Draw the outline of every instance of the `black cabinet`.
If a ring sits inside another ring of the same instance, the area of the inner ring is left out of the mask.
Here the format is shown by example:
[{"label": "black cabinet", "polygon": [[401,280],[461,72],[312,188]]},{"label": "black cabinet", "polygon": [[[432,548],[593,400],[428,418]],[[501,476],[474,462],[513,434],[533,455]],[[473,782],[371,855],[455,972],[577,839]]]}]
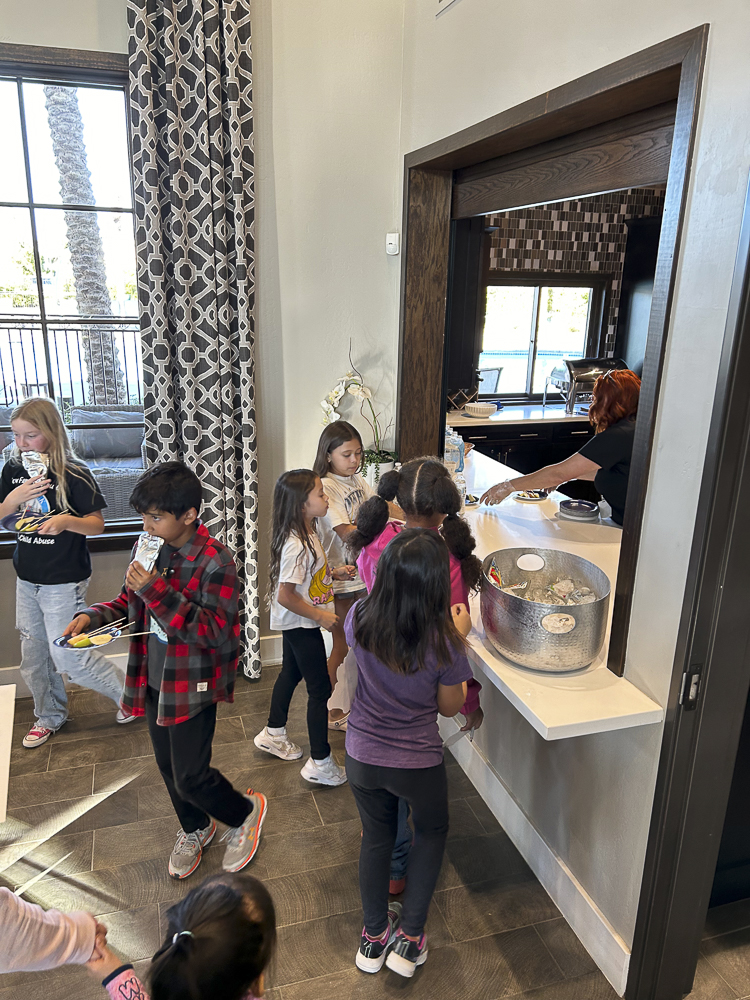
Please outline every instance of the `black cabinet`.
[{"label": "black cabinet", "polygon": [[[457,427],[457,431],[466,442],[471,442],[478,451],[525,475],[544,467],[562,461],[577,452],[585,441],[592,437],[594,432],[587,420],[576,421],[537,423],[494,424],[475,427]],[[598,501],[600,497],[592,482],[577,480],[562,485],[559,490],[570,497]]]}]

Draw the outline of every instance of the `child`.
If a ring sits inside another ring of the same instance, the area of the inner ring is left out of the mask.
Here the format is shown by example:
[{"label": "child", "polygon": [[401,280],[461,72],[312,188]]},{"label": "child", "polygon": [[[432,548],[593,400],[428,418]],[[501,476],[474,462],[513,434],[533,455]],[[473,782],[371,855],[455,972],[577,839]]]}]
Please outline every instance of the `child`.
[{"label": "child", "polygon": [[[317,520],[317,529],[329,566],[335,568],[347,564],[346,539],[355,529],[357,514],[362,503],[374,495],[374,491],[359,472],[362,462],[363,446],[360,434],[352,424],[341,419],[326,426],[320,437],[313,470],[320,478],[329,501],[328,513]],[[343,623],[353,603],[365,594],[364,584],[356,572],[352,578],[333,582],[334,611],[338,619],[332,630],[333,648],[327,662],[331,686],[335,689],[338,670],[346,656],[348,649],[344,635]],[[345,729],[348,712],[336,707],[329,708],[328,727],[334,730]]]},{"label": "child", "polygon": [[45,911],[40,906],[22,900],[6,887],[0,887],[0,974],[24,971],[37,971],[53,969],[65,964],[86,964],[93,958],[101,958],[97,937],[106,938],[106,928],[87,912],[62,913],[56,910]]},{"label": "child", "polygon": [[255,746],[284,760],[300,759],[303,750],[288,739],[286,729],[289,707],[296,687],[304,678],[308,693],[307,721],[311,755],[301,771],[302,776],[312,783],[336,786],[346,782],[345,772],[333,759],[327,737],[327,703],[332,691],[321,628],[331,631],[338,619],[331,607],[333,603],[332,576],[340,580],[353,579],[354,566],[340,566],[331,573],[315,528],[316,519],[326,514],[329,504],[320,479],[313,471],[302,469],[283,473],[274,489],[269,592],[272,630],[282,630],[283,655],[282,668],[273,689],[268,724],[254,739]]},{"label": "child", "polygon": [[[437,459],[421,458],[408,463],[400,470],[384,474],[379,485],[379,495],[368,501],[361,507],[357,522],[357,531],[348,537],[350,551],[358,555],[358,566],[368,589],[372,588],[378,561],[387,544],[403,530],[404,525],[388,521],[388,504],[384,498],[398,497],[400,507],[405,511],[407,528],[430,528],[441,534],[448,547],[451,578],[451,606],[462,605],[468,610],[470,591],[478,586],[481,574],[481,563],[473,553],[476,544],[468,526],[458,515],[461,505],[460,496],[445,466]],[[399,807],[399,828],[391,864],[390,892],[393,896],[403,893],[412,839],[406,803],[402,800]],[[481,727],[483,714],[479,701],[480,683],[473,678],[468,681],[466,701],[460,711],[465,717],[464,731]],[[466,625],[470,628],[470,619],[466,618]]]},{"label": "child", "polygon": [[[436,715],[454,716],[466,699],[466,683],[472,676],[459,626],[465,627],[466,609],[457,606],[451,616],[448,548],[433,530],[406,529],[390,542],[381,557],[371,594],[351,608],[344,631],[356,657],[359,677],[346,735],[346,770],[364,829],[358,874],[365,922],[355,964],[364,972],[378,972],[384,962],[395,972],[410,978],[427,957],[424,924],[441,865],[448,828],[447,782]],[[411,807],[415,832],[400,928],[397,914],[388,903],[390,861],[396,838],[400,797]]]},{"label": "child", "polygon": [[[110,697],[118,708],[117,721],[125,724],[133,718],[119,710],[123,677],[112,662],[97,651],[76,651],[52,645],[73,615],[85,606],[85,597],[92,569],[85,536],[101,534],[105,527],[101,510],[107,506],[89,469],[74,458],[67,432],[55,404],[47,398],[35,398],[24,401],[10,416],[16,447],[0,475],[0,519],[25,508],[52,515],[33,533],[18,533],[14,564],[18,578],[16,590],[16,620],[22,647],[21,675],[32,694],[36,721],[22,741],[26,748],[39,747],[68,720],[68,702],[62,674],[67,674],[70,680]],[[38,474],[33,467],[43,468],[47,470]]]},{"label": "child", "polygon": [[157,764],[181,825],[167,869],[175,880],[190,876],[200,863],[203,849],[216,835],[216,818],[228,826],[223,868],[234,873],[246,866],[255,854],[267,807],[266,797],[259,793],[240,794],[210,762],[218,702],[233,700],[239,641],[238,587],[235,566],[230,552],[210,535],[198,519],[202,496],[200,481],[182,462],[155,464],[138,481],[129,502],[142,517],[146,533],[162,540],[154,570],[146,570],[135,558],[129,565],[121,593],[113,602],[98,604],[78,615],[64,632],[74,636],[94,625],[106,624],[127,615],[134,624],[122,703],[134,714],[146,716]]},{"label": "child", "polygon": [[[263,977],[274,950],[276,938],[276,921],[273,903],[267,890],[258,880],[248,875],[219,876],[208,879],[167,911],[168,929],[164,943],[154,957],[148,974],[152,1000],[182,1000],[189,997],[194,1000],[252,1000],[263,995]],[[96,942],[103,956],[88,962],[88,968],[103,984],[112,999],[149,1000],[149,995],[129,964],[123,964],[98,934]]]}]

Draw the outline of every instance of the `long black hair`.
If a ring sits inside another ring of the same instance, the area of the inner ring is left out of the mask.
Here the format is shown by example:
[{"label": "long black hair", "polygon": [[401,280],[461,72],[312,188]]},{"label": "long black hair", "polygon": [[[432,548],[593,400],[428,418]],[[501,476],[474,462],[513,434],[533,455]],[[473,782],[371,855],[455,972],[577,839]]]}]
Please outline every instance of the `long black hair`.
[{"label": "long black hair", "polygon": [[276,920],[273,902],[266,888],[254,877],[242,873],[213,876],[205,881],[167,911],[168,931],[164,943],[154,956],[149,973],[152,1000],[239,1000],[259,981],[273,954],[276,938]]},{"label": "long black hair", "polygon": [[286,472],[280,476],[274,488],[271,543],[271,559],[269,576],[268,599],[272,601],[277,586],[283,547],[290,534],[294,533],[298,535],[314,564],[317,557],[313,540],[306,526],[303,508],[308,496],[315,487],[316,473],[306,469],[299,469]]},{"label": "long black hair", "polygon": [[364,450],[361,436],[358,430],[349,422],[342,420],[338,420],[325,427],[320,437],[313,470],[321,479],[330,474],[330,453],[351,440],[357,440],[360,446]]},{"label": "long black hair", "polygon": [[440,530],[448,550],[460,561],[463,580],[469,590],[478,588],[481,578],[481,562],[474,554],[476,542],[467,523],[458,515],[462,505],[460,495],[447,469],[438,458],[424,457],[407,462],[400,470],[386,473],[380,479],[377,496],[369,499],[359,509],[356,524],[357,530],[348,535],[346,541],[354,557],[385,529],[389,514],[387,503],[395,498],[403,511],[410,516],[430,517],[436,513],[447,515]]},{"label": "long black hair", "polygon": [[450,663],[454,655],[464,651],[465,643],[453,623],[450,600],[451,594],[449,555],[445,545],[433,530],[416,528],[404,530],[386,546],[379,560],[373,588],[370,594],[356,605],[354,620],[354,636],[360,647],[374,655],[393,671],[408,674],[425,668],[427,655],[432,652],[441,666]]}]

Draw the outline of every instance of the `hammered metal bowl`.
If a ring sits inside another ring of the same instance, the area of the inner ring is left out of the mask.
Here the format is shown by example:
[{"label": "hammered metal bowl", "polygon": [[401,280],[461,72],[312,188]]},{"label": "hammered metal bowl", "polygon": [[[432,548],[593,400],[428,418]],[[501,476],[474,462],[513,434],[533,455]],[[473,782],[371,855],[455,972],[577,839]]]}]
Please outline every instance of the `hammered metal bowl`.
[{"label": "hammered metal bowl", "polygon": [[[499,550],[487,556],[483,563],[483,582],[480,602],[482,619],[487,638],[502,656],[519,665],[543,672],[561,672],[579,669],[590,664],[601,650],[605,637],[611,586],[608,576],[593,563],[573,554],[557,550],[528,548],[509,548]],[[489,577],[488,572],[493,557],[506,587],[527,581],[529,586],[542,587],[567,578],[590,588],[598,597],[595,602],[583,605],[563,606],[531,602],[499,590]],[[518,567],[518,558],[530,554],[540,557],[544,564],[539,570],[525,570]]]}]

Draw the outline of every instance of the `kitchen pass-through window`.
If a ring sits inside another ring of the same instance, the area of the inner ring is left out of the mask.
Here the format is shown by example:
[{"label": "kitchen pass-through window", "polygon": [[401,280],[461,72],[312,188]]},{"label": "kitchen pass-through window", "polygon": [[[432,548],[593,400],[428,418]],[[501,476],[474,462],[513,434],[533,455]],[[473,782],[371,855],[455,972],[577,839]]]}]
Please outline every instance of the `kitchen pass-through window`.
[{"label": "kitchen pass-through window", "polygon": [[548,375],[566,358],[578,358],[586,356],[592,320],[598,311],[598,288],[584,283],[566,285],[538,283],[491,284],[486,287],[485,313],[478,367],[480,372],[479,393],[483,396],[491,395],[530,396],[543,394]]}]

